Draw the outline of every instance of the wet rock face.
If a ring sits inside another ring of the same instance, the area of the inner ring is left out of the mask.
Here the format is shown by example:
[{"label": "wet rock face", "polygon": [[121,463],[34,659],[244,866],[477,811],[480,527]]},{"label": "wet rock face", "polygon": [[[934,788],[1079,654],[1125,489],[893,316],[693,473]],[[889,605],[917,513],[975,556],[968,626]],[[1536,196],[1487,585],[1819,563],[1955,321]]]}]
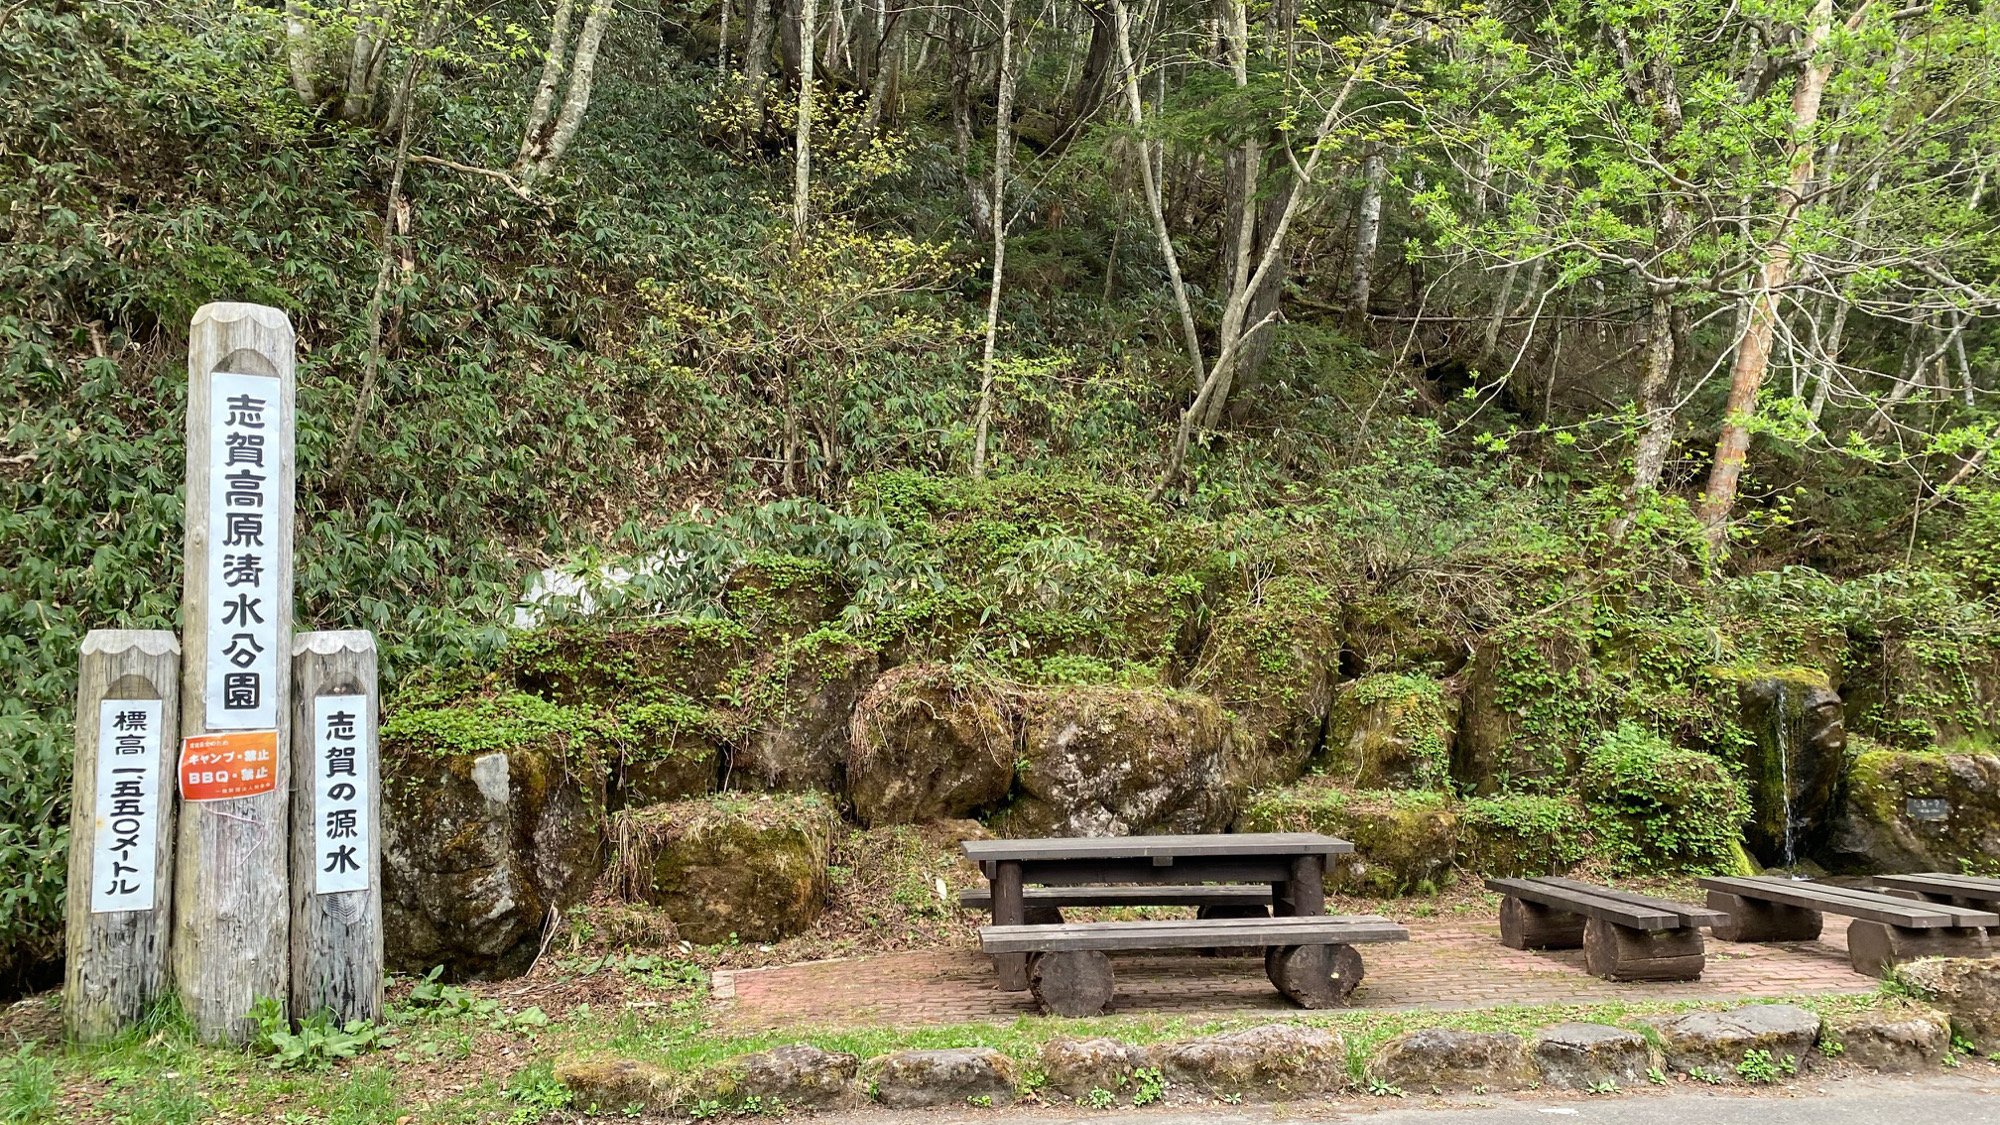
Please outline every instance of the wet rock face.
[{"label": "wet rock face", "polygon": [[916,1108],[932,1106],[999,1106],[1013,1103],[1016,1096],[1016,1068],[1011,1059],[990,1048],[961,1048],[957,1049],[897,1051],[868,1061],[861,1080],[872,1087],[879,1102],[891,1108]]},{"label": "wet rock face", "polygon": [[1039,689],[1022,698],[1022,744],[1017,775],[1023,793],[995,825],[1004,834],[1026,836],[1109,836],[1154,833],[1199,833],[1221,831],[1234,812],[1223,778],[1230,736],[1227,720],[1213,700],[1198,696],[1141,689],[1080,687]]},{"label": "wet rock face", "polygon": [[1788,1058],[1804,1068],[1820,1032],[1820,1016],[1793,1005],[1751,1005],[1723,1012],[1694,1012],[1672,1020],[1661,1026],[1661,1041],[1668,1067],[1683,1073],[1699,1068],[1717,1080],[1728,1082],[1737,1080],[1736,1068],[1750,1050],[1766,1051],[1776,1065]]},{"label": "wet rock face", "polygon": [[964,817],[1005,797],[1014,779],[1015,744],[1005,700],[992,690],[956,683],[949,668],[907,665],[881,676],[856,705],[851,725],[847,765],[848,794],[858,816],[868,827]]},{"label": "wet rock face", "polygon": [[1544,1084],[1556,1088],[1589,1090],[1609,1084],[1624,1088],[1646,1083],[1648,1070],[1654,1065],[1648,1041],[1637,1032],[1601,1024],[1571,1023],[1542,1029],[1535,1037],[1531,1049],[1532,1061]]},{"label": "wet rock face", "polygon": [[1469,1089],[1476,1086],[1491,1089],[1519,1088],[1533,1079],[1526,1048],[1520,1037],[1509,1033],[1487,1033],[1445,1029],[1424,1029],[1399,1035],[1381,1046],[1368,1066],[1371,1079],[1416,1091],[1433,1087],[1446,1090]]},{"label": "wet rock face", "polygon": [[384,754],[383,893],[385,955],[391,969],[419,973],[441,964],[456,978],[518,975],[532,961],[551,906],[566,908],[585,899],[600,869],[604,788],[603,775],[569,770],[538,752],[494,752],[475,755]]},{"label": "wet rock face", "polygon": [[815,796],[717,797],[622,812],[615,827],[619,871],[626,879],[625,893],[662,907],[673,920],[682,938],[703,945],[729,940],[774,941],[806,931],[824,913],[828,892],[828,868],[835,815]]},{"label": "wet rock face", "polygon": [[1962,862],[1983,862],[2000,853],[2000,755],[1915,753],[1876,751],[1857,756],[1846,778],[1846,797],[1825,852],[1830,869],[1866,873],[1901,873],[1960,870]]},{"label": "wet rock face", "polygon": [[1337,1090],[1346,1080],[1344,1042],[1335,1031],[1284,1024],[1267,1024],[1245,1030],[1158,1045],[1149,1051],[1149,1059],[1168,1081],[1216,1095],[1236,1095],[1255,1101]]},{"label": "wet rock face", "polygon": [[1753,814],[1745,829],[1745,843],[1753,854],[1771,866],[1793,863],[1821,846],[1831,831],[1835,797],[1845,757],[1846,736],[1842,703],[1822,673],[1799,669],[1785,669],[1737,678],[1741,725],[1754,740],[1745,750],[1745,772],[1750,784]]},{"label": "wet rock face", "polygon": [[1115,1039],[1059,1037],[1048,1042],[1041,1048],[1040,1061],[1050,1087],[1072,1098],[1083,1099],[1097,1089],[1115,1093],[1128,1083],[1136,1070],[1147,1064],[1144,1050]]},{"label": "wet rock face", "polygon": [[806,1044],[793,1044],[739,1056],[702,1072],[693,1085],[697,1096],[732,1108],[752,1104],[762,1107],[805,1108],[830,1110],[858,1108],[869,1100],[856,1079],[860,1061],[854,1054],[827,1051]]},{"label": "wet rock face", "polygon": [[2000,961],[1965,959],[1924,959],[1898,968],[1898,978],[1918,989],[1949,1016],[1952,1031],[1972,1042],[1981,1053],[2000,1051]]}]

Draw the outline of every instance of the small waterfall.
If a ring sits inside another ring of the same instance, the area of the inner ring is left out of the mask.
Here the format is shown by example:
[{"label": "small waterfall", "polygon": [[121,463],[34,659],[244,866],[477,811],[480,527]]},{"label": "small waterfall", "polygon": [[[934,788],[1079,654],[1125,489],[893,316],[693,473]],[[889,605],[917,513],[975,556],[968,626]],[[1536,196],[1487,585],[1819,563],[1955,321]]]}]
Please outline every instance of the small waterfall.
[{"label": "small waterfall", "polygon": [[1791,735],[1793,709],[1788,698],[1788,683],[1782,679],[1777,681],[1773,721],[1777,755],[1780,772],[1783,817],[1782,832],[1783,866],[1788,873],[1795,873],[1796,869],[1792,787],[1790,779],[1790,766],[1795,740]]}]

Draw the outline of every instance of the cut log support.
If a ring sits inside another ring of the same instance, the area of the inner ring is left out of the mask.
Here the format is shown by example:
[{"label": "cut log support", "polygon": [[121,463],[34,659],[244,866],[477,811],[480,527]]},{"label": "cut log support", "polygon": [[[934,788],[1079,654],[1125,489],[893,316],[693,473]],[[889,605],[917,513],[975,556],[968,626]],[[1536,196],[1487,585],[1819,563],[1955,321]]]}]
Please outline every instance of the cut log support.
[{"label": "cut log support", "polygon": [[1107,1009],[1114,994],[1114,979],[1110,960],[1103,952],[1094,950],[1076,950],[1030,954],[1027,976],[1029,988],[1040,1006],[1047,1013],[1068,1017],[1083,1017],[1101,1014]]},{"label": "cut log support", "polygon": [[1986,958],[1993,955],[1993,942],[1987,929],[1982,927],[1956,927],[1913,929],[1858,918],[1848,925],[1849,961],[1856,972],[1884,979],[1897,964],[1922,957]]},{"label": "cut log support", "polygon": [[1713,927],[1712,932],[1719,941],[1741,942],[1808,941],[1817,939],[1823,930],[1823,916],[1821,911],[1741,896],[1711,889],[1707,891],[1707,906],[1726,915],[1728,920]]},{"label": "cut log support", "polygon": [[105,1039],[138,1022],[167,988],[174,829],[174,767],[179,715],[180,648],[174,633],[162,631],[92,630],[82,642],[76,715],[67,906],[64,1030],[70,1040],[83,1043]]},{"label": "cut log support", "polygon": [[1642,930],[1593,918],[1588,920],[1583,939],[1586,968],[1593,975],[1609,981],[1690,981],[1699,979],[1704,966],[1704,944],[1699,929],[1693,928],[1654,931]]},{"label": "cut log support", "polygon": [[1311,945],[1272,947],[1265,954],[1266,975],[1280,993],[1300,1007],[1312,1010],[1342,1006],[1365,976],[1361,955],[1353,946],[1344,944],[1315,944]]},{"label": "cut log support", "polygon": [[1502,901],[1499,916],[1502,944],[1510,948],[1525,950],[1564,949],[1578,948],[1584,944],[1586,920],[1584,916],[1507,895]]},{"label": "cut log support", "polygon": [[[1196,919],[1220,919],[1265,918],[1270,917],[1270,907],[1243,903],[1235,904],[1223,903],[1197,907]],[[1201,955],[1209,957],[1246,957],[1259,956],[1265,953],[1265,948],[1252,946],[1216,947],[1202,950]]]}]

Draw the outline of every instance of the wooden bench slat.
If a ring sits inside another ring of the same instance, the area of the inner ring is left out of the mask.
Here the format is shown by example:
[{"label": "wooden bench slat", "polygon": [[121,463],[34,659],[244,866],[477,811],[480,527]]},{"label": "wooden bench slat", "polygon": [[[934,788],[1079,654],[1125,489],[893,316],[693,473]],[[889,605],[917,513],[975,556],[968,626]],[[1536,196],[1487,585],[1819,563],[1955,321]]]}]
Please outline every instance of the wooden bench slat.
[{"label": "wooden bench slat", "polygon": [[[1065,907],[1142,906],[1270,905],[1273,896],[1269,886],[1262,884],[1227,884],[1210,886],[1133,884],[1123,885],[1029,887],[1024,889],[1024,902],[1029,905]],[[991,885],[962,888],[957,894],[961,907],[985,909],[991,906]]]},{"label": "wooden bench slat", "polygon": [[1870,877],[1874,883],[1906,890],[1946,894],[1980,900],[2000,901],[2000,880],[1973,876],[1958,876],[1939,873],[1923,873],[1907,875],[1883,875]]},{"label": "wooden bench slat", "polygon": [[1387,919],[1373,916],[1318,916],[1253,919],[1176,920],[1145,922],[1117,922],[1027,926],[983,926],[980,930],[982,948],[989,953],[1143,950],[1153,949],[1377,943],[1408,940],[1408,929]]},{"label": "wooden bench slat", "polygon": [[1352,842],[1316,833],[1292,832],[1288,833],[1233,833],[1198,835],[972,840],[961,841],[961,852],[975,862],[1116,859],[1155,857],[1259,857],[1352,853]]},{"label": "wooden bench slat", "polygon": [[1537,881],[1525,879],[1486,879],[1487,888],[1534,903],[1636,929],[1647,930],[1679,929],[1686,925],[1679,914],[1622,902],[1595,894],[1548,886]]},{"label": "wooden bench slat", "polygon": [[1913,929],[2000,925],[2000,914],[1894,898],[1881,894],[1781,878],[1703,877],[1697,882],[1705,888],[1725,893]]},{"label": "wooden bench slat", "polygon": [[1726,915],[1703,906],[1687,904],[1564,878],[1549,876],[1536,878],[1532,881],[1552,886],[1589,893],[1599,897],[1676,914],[1689,926],[1708,926],[1726,920]]}]

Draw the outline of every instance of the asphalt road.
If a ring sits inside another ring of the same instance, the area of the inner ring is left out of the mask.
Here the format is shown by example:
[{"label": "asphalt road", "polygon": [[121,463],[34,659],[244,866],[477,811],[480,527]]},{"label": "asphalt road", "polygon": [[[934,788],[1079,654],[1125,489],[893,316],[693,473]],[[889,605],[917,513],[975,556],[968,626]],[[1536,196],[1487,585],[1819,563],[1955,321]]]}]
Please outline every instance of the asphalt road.
[{"label": "asphalt road", "polygon": [[1360,1125],[2000,1125],[2000,1075],[1982,1065],[1978,1074],[1947,1074],[1926,1078],[1854,1078],[1754,1092],[1678,1087],[1665,1091],[1640,1091],[1609,1097],[1515,1095],[1482,1099],[1472,1104],[1373,1099],[1263,1107],[1166,1108],[1082,1113],[1048,1109],[877,1111],[818,1118],[825,1125],[1199,1125],[1287,1125],[1291,1123],[1347,1121]]}]

